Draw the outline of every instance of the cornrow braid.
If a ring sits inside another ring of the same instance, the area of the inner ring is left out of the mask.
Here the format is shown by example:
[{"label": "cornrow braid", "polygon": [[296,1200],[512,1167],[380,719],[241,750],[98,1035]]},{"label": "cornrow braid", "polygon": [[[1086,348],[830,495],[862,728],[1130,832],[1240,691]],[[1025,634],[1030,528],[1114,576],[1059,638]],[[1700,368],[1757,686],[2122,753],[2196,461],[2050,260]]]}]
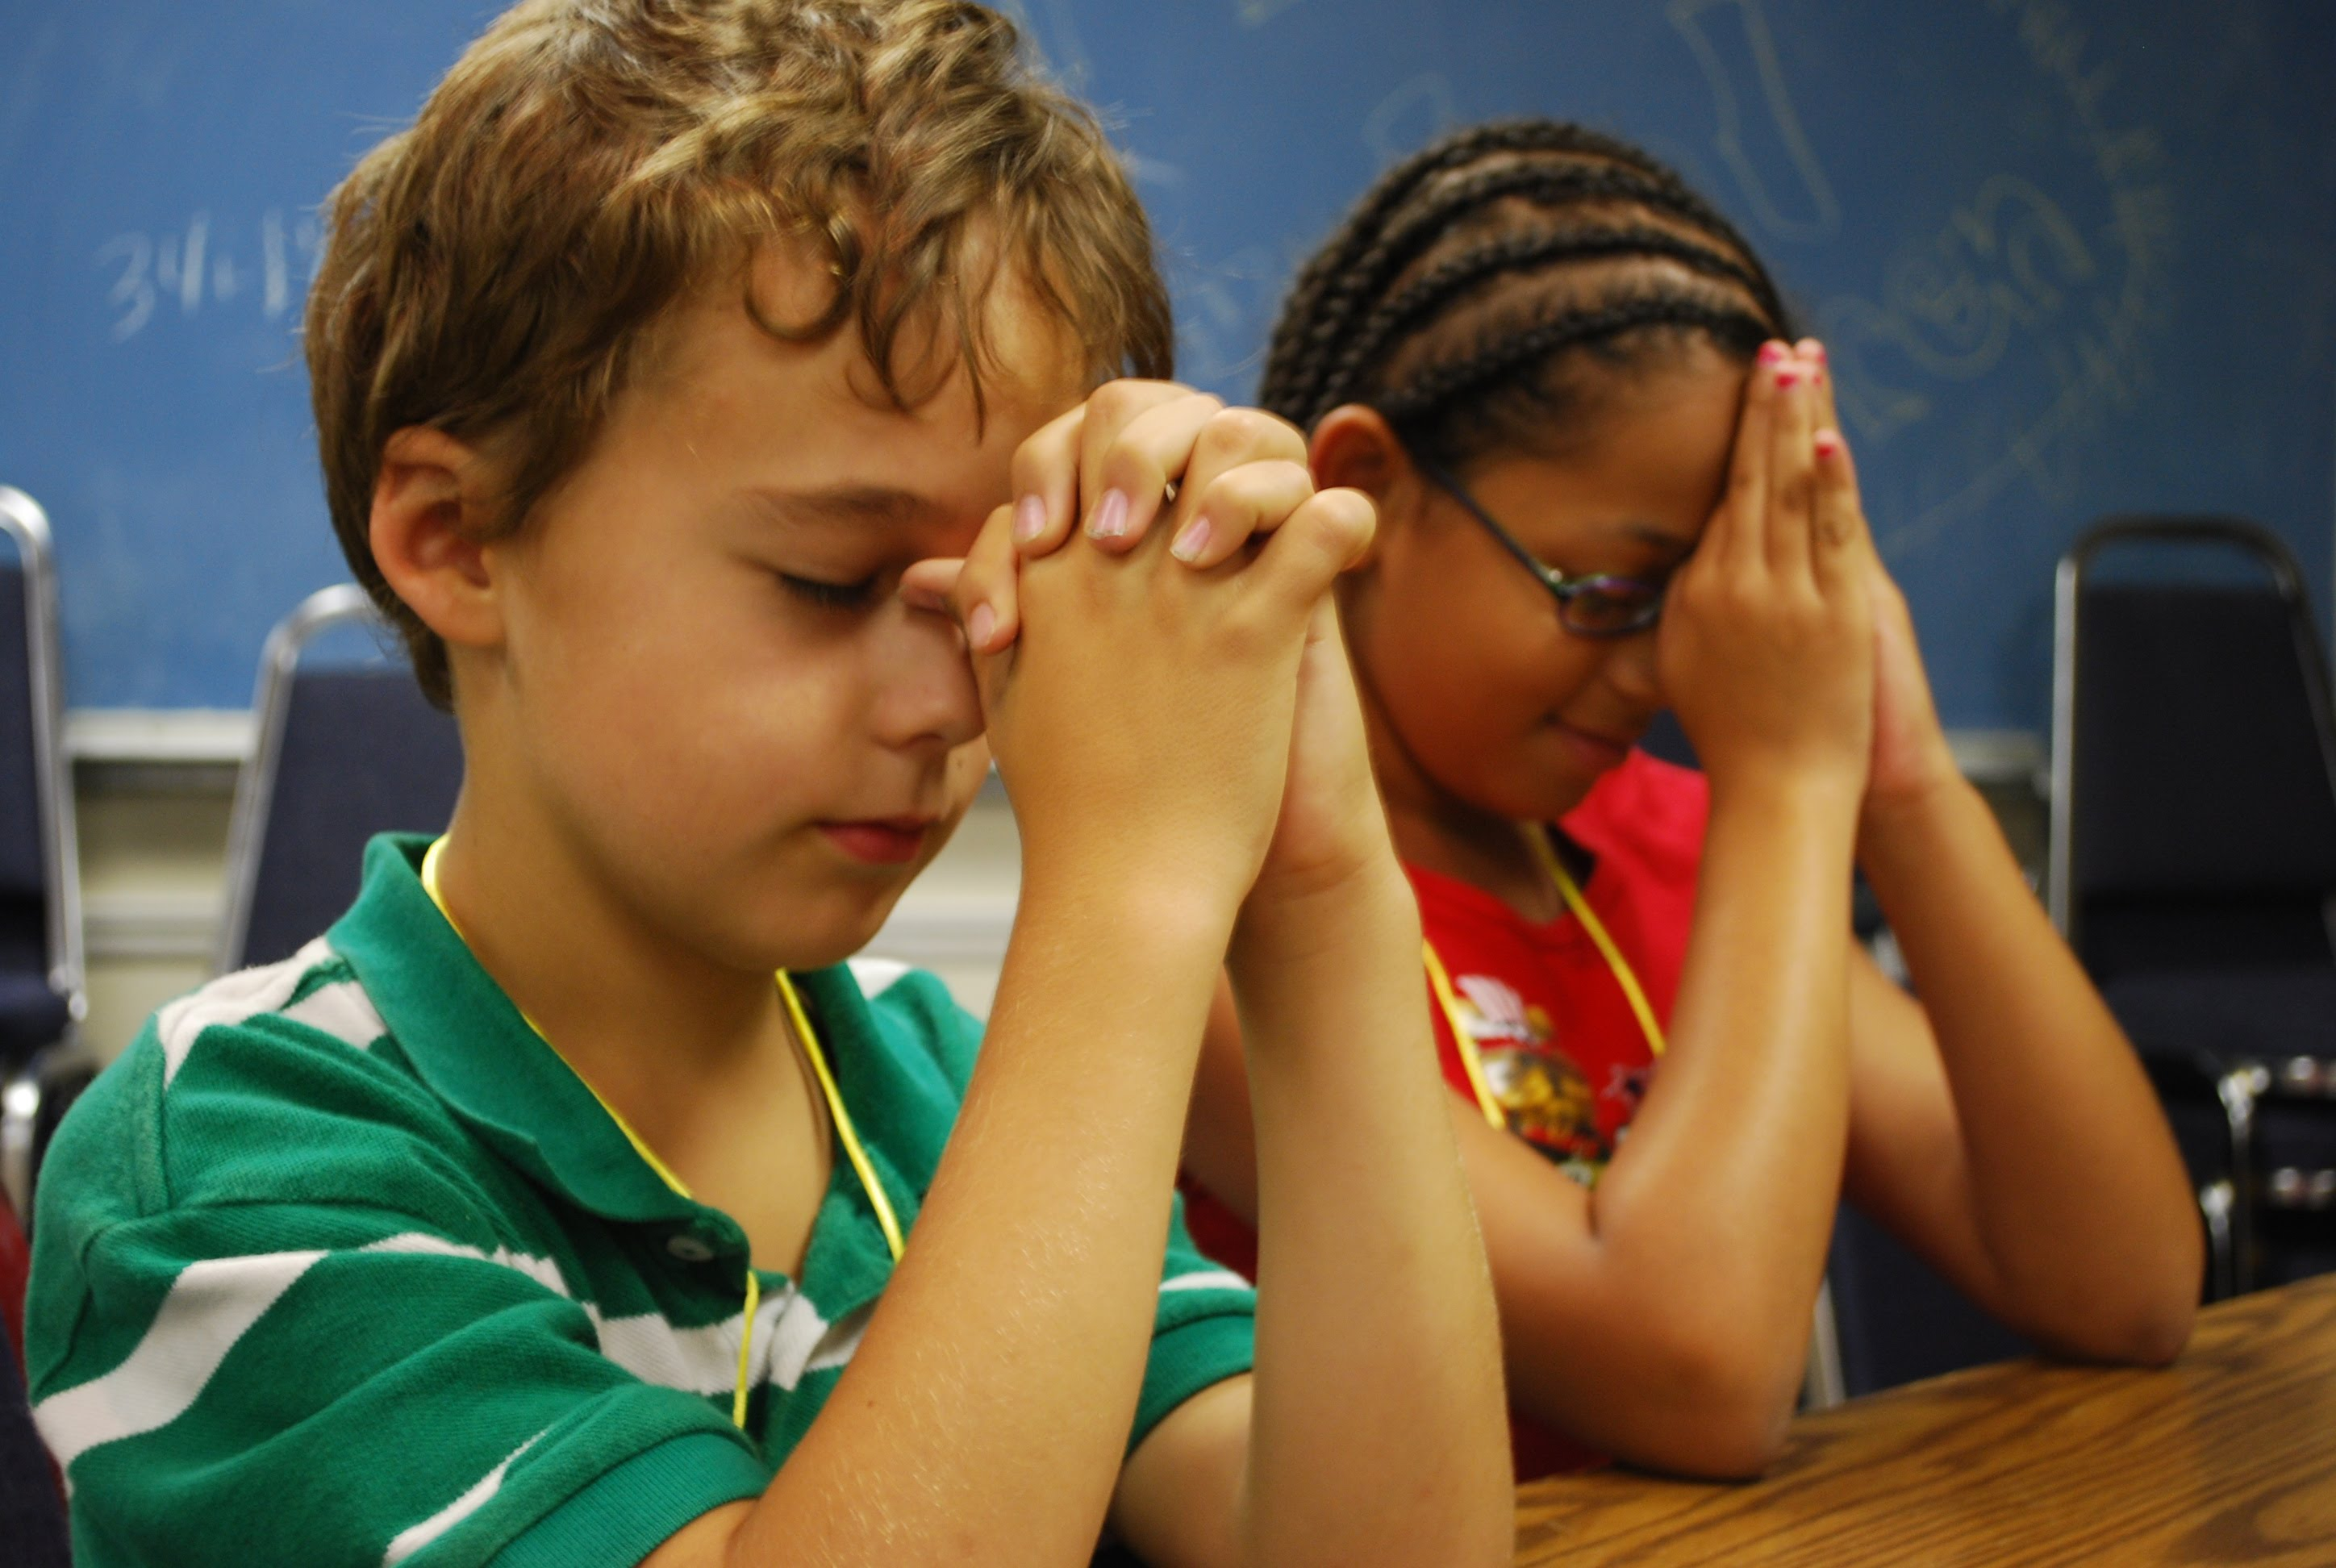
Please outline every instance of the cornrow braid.
[{"label": "cornrow braid", "polygon": [[1699,329],[1729,348],[1748,356],[1771,335],[1766,323],[1747,311],[1695,305],[1690,301],[1658,297],[1616,303],[1597,310],[1562,315],[1485,343],[1466,357],[1442,364],[1406,383],[1400,390],[1374,398],[1371,404],[1398,430],[1416,426],[1443,404],[1506,377],[1520,367],[1568,349],[1649,327],[1668,326]]},{"label": "cornrow braid", "polygon": [[1439,266],[1377,305],[1329,369],[1326,383],[1335,386],[1350,381],[1358,367],[1376,359],[1393,339],[1431,317],[1454,300],[1485,281],[1507,275],[1538,272],[1554,262],[1629,256],[1662,256],[1706,275],[1736,282],[1757,297],[1766,281],[1733,258],[1670,232],[1646,227],[1574,226],[1543,232],[1521,234],[1495,241]]},{"label": "cornrow braid", "polygon": [[[1374,268],[1362,265],[1364,254],[1374,246],[1389,218],[1436,176],[1500,152],[1573,151],[1572,128],[1550,122],[1495,122],[1456,134],[1425,150],[1391,170],[1357,208],[1342,229],[1302,269],[1291,297],[1319,299],[1322,309],[1308,313],[1333,319],[1350,313],[1355,300],[1368,294]],[[1282,351],[1281,335],[1295,325],[1287,308],[1268,362],[1267,385],[1273,381],[1275,363],[1290,358]]]},{"label": "cornrow braid", "polygon": [[[1621,366],[1664,335],[1697,334],[1732,355],[1747,357],[1766,337],[1791,336],[1790,317],[1772,279],[1737,229],[1671,170],[1640,150],[1574,124],[1534,120],[1496,122],[1455,134],[1391,170],[1299,273],[1271,340],[1259,402],[1305,428],[1341,404],[1364,402],[1402,424],[1427,453],[1453,464],[1501,437],[1571,413],[1576,388],[1562,373],[1581,351]],[[1622,266],[1633,260],[1672,264],[1661,268]]]}]

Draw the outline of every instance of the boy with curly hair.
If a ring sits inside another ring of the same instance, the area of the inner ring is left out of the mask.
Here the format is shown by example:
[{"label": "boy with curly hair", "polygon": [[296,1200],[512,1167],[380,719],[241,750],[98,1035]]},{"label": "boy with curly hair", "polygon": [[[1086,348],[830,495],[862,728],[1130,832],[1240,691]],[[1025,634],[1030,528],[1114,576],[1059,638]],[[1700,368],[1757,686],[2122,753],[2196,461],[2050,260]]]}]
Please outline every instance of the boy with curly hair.
[{"label": "boy with curly hair", "polygon": [[[466,777],[445,836],[376,840],[355,906],[294,959],[226,978],[166,1008],[68,1119],[43,1180],[30,1338],[36,1418],[70,1480],[82,1563],[1079,1563],[1107,1527],[1157,1564],[1506,1562],[1509,1534],[1495,1329],[1417,992],[1399,961],[1419,932],[1370,784],[1326,589],[1370,538],[1368,504],[1311,486],[1293,429],[1157,380],[1170,361],[1168,313],[1140,209],[1091,118],[1021,71],[1010,28],[959,0],[525,0],[472,45],[421,112],[336,191],[306,335],[331,512],[347,557],[461,727]],[[1025,835],[1024,894],[986,1036],[929,977],[849,963],[968,804],[993,751]],[[1180,1130],[1215,977],[1231,963],[1253,1055],[1263,1247],[1257,1294],[1193,1253],[1171,1202]],[[1027,568],[1007,628],[929,559],[987,560],[1076,514],[1088,537]],[[1163,504],[1179,526],[1125,549]]]}]

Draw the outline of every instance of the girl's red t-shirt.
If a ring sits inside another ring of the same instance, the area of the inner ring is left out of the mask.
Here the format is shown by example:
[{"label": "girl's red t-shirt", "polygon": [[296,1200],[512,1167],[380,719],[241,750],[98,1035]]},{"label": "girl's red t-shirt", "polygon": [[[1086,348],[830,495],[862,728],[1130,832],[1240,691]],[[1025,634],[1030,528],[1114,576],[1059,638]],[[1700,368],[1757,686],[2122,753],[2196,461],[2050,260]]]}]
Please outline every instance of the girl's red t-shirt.
[{"label": "girl's red t-shirt", "polygon": [[[1488,892],[1431,872],[1407,866],[1426,933],[1452,981],[1458,1011],[1511,1129],[1583,1184],[1593,1184],[1626,1133],[1648,1084],[1654,1057],[1625,994],[1587,930],[1569,912],[1543,924],[1526,920]],[[1592,860],[1582,895],[1635,974],[1658,1019],[1668,1027],[1684,961],[1708,813],[1708,789],[1702,775],[1633,751],[1559,825]],[[1188,1224],[1203,1251],[1254,1278],[1256,1240],[1247,1225],[1187,1179]],[[1601,1456],[1518,1416],[1512,1418],[1520,1478],[1597,1465]],[[1445,1077],[1456,1092],[1474,1104],[1466,1069],[1442,1009],[1431,1002],[1433,1026]]]}]

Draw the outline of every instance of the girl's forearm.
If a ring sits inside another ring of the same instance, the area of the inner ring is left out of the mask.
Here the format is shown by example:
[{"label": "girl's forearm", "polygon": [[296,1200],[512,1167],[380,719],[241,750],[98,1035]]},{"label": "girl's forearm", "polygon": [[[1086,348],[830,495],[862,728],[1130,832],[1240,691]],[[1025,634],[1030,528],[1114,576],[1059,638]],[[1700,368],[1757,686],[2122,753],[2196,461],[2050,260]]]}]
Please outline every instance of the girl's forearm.
[{"label": "girl's forearm", "polygon": [[1511,1498],[1499,1339],[1488,1272],[1449,1126],[1419,970],[1419,923],[1410,891],[1391,860],[1369,886],[1245,918],[1231,967],[1246,1047],[1256,1152],[1260,1294],[1248,1533],[1251,1561],[1279,1564],[1502,1563],[1511,1553]]},{"label": "girl's forearm", "polygon": [[1591,1222],[1609,1267],[1629,1271],[1642,1295],[1689,1323],[1674,1332],[1727,1346],[1790,1400],[1838,1195],[1847,1124],[1847,928],[1854,806],[1808,787],[1729,793],[1717,786],[1687,960],[1673,1012],[1668,1051],[1630,1134],[1591,1197]]},{"label": "girl's forearm", "polygon": [[1956,777],[1905,803],[1870,810],[1861,835],[1860,860],[1889,918],[1939,1046],[1962,1134],[1974,1218],[2001,1295],[1996,1309],[2040,1339],[2077,1353],[2146,1360],[2168,1359],[2186,1339],[2202,1268],[2202,1242],[2188,1182],[2154,1094],[2123,1033],[2028,887],[1982,797]]}]

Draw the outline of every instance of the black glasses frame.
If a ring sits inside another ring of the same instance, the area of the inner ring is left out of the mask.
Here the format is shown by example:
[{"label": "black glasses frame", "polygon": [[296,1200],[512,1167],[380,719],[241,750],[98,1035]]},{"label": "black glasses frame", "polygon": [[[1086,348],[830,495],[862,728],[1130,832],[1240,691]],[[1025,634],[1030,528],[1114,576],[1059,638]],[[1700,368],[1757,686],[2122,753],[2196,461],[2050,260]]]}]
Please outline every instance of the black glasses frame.
[{"label": "black glasses frame", "polygon": [[[1556,602],[1561,624],[1573,635],[1594,639],[1615,639],[1639,634],[1656,625],[1661,615],[1666,584],[1643,579],[1609,574],[1569,575],[1543,562],[1505,528],[1445,468],[1414,453],[1413,463],[1426,478],[1452,497],[1543,585]],[[1613,627],[1585,627],[1575,622],[1574,599],[1590,592],[1650,594],[1647,604],[1623,625]]]}]

